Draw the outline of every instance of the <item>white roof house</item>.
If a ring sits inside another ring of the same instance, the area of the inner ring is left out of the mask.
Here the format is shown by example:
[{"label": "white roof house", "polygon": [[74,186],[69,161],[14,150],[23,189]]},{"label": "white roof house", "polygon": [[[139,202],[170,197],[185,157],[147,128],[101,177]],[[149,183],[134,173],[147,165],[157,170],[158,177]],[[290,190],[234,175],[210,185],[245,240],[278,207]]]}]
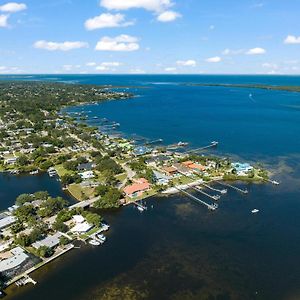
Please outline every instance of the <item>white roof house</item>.
[{"label": "white roof house", "polygon": [[13,216],[7,216],[7,217],[0,219],[0,229],[2,229],[16,222],[17,220],[17,218]]},{"label": "white roof house", "polygon": [[83,223],[85,220],[83,216],[79,215],[75,215],[74,214],[73,219],[76,223]]},{"label": "white roof house", "polygon": [[44,239],[36,242],[31,245],[36,249],[41,248],[39,247],[44,246],[48,247],[53,248],[59,245],[60,241],[60,237],[63,235],[59,232],[58,232],[51,236],[48,236]]},{"label": "white roof house", "polygon": [[93,226],[86,222],[82,222],[84,223],[77,223],[72,229],[71,227],[71,232],[78,233],[84,233],[89,231]]},{"label": "white roof house", "polygon": [[82,179],[89,179],[94,178],[94,175],[93,171],[86,171],[78,174],[80,175]]},{"label": "white roof house", "polygon": [[20,265],[29,257],[21,247],[16,247],[10,251],[12,255],[12,256],[8,258],[1,261],[0,262],[0,272],[3,272],[17,267]]}]

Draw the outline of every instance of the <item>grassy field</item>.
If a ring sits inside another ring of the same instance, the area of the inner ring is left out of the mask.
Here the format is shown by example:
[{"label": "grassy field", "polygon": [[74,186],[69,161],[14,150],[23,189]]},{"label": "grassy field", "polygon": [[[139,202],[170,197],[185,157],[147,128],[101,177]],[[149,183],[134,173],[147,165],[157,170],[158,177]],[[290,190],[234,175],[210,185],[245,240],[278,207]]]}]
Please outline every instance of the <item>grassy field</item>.
[{"label": "grassy field", "polygon": [[82,201],[86,199],[86,198],[90,198],[94,197],[95,188],[89,187],[83,187],[79,184],[71,184],[68,186],[68,190],[73,197],[80,201]]},{"label": "grassy field", "polygon": [[60,165],[58,165],[54,166],[55,169],[60,177],[65,175],[67,174],[71,174],[72,172],[73,171],[66,170],[61,163]]}]

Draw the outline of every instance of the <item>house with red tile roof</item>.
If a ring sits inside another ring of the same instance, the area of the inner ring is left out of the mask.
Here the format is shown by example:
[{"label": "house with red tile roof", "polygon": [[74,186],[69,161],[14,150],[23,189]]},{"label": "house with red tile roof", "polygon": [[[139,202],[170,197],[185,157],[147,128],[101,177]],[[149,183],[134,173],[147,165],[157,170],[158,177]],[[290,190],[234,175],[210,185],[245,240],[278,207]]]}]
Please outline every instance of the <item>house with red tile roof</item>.
[{"label": "house with red tile roof", "polygon": [[131,198],[141,196],[145,191],[149,190],[150,186],[150,184],[145,178],[141,178],[136,180],[134,180],[136,181],[132,184],[125,187],[123,191],[125,192],[126,196]]}]

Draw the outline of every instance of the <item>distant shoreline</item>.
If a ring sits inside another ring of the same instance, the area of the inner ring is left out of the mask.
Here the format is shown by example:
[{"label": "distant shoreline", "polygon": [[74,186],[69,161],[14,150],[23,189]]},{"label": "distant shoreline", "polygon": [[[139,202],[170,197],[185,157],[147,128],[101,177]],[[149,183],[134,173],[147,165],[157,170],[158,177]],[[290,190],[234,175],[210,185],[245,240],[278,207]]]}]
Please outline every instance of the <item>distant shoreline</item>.
[{"label": "distant shoreline", "polygon": [[189,86],[209,87],[214,87],[243,88],[263,89],[266,90],[286,91],[291,92],[296,92],[300,93],[300,86],[276,86],[272,85],[252,84],[229,84],[223,83],[225,84],[219,83],[188,83],[182,85]]}]

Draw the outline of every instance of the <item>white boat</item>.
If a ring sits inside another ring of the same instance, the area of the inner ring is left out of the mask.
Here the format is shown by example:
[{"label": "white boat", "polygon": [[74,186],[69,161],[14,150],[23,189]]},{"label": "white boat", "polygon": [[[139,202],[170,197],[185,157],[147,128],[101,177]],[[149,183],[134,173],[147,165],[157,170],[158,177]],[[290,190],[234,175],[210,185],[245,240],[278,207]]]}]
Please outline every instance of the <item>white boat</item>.
[{"label": "white boat", "polygon": [[144,210],[144,208],[140,206],[137,206],[137,209],[141,212],[145,211]]},{"label": "white boat", "polygon": [[259,212],[259,210],[258,209],[254,209],[250,212],[254,214]]},{"label": "white boat", "polygon": [[104,242],[106,241],[106,237],[102,234],[97,234],[96,236],[100,241],[101,243],[101,241]]},{"label": "white boat", "polygon": [[93,239],[94,240],[90,240],[89,243],[90,244],[95,246],[99,246],[100,244],[101,243],[97,241]]},{"label": "white boat", "polygon": [[30,174],[31,175],[35,175],[39,173],[39,171],[37,170],[33,170],[35,171],[31,171]]}]

